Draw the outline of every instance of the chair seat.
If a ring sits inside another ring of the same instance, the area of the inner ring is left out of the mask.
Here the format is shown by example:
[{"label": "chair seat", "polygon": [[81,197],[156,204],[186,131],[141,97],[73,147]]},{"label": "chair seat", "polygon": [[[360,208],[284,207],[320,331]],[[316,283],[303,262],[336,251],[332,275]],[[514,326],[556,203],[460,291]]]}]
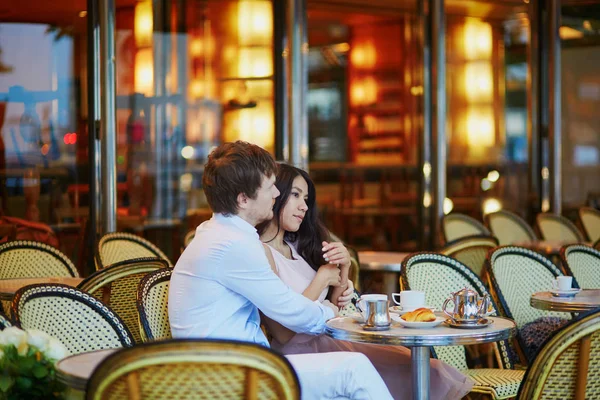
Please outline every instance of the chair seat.
[{"label": "chair seat", "polygon": [[526,371],[522,370],[498,369],[472,369],[463,371],[463,373],[473,379],[476,383],[472,391],[491,395],[495,399],[504,399],[517,396],[518,390],[524,375]]}]

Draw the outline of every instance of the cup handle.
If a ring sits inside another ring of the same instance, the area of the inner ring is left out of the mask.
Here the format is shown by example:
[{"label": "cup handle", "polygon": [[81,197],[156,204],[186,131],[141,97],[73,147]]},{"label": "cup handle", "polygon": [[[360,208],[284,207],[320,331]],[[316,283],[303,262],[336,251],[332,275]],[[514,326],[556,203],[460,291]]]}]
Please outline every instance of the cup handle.
[{"label": "cup handle", "polygon": [[400,300],[396,300],[396,297],[394,296],[400,296],[400,293],[392,293],[392,298],[395,304],[399,305],[400,307],[401,305],[401,304]]},{"label": "cup handle", "polygon": [[558,283],[557,279],[553,279],[552,282],[552,288],[555,290],[559,289],[558,288]]},{"label": "cup handle", "polygon": [[452,301],[452,298],[447,298],[444,302],[442,306],[442,311],[448,316],[452,319],[454,319],[452,315],[453,314],[448,313],[446,309],[448,302]]}]

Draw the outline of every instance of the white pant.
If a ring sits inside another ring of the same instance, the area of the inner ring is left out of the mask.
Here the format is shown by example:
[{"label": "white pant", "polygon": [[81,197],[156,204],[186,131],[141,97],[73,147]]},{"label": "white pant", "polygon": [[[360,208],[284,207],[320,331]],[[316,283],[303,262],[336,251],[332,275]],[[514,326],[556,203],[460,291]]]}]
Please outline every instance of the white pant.
[{"label": "white pant", "polygon": [[294,368],[299,378],[302,394],[302,400],[331,399],[384,400],[393,398],[381,377],[366,356],[360,353],[346,352],[323,353],[290,355],[286,356]]}]

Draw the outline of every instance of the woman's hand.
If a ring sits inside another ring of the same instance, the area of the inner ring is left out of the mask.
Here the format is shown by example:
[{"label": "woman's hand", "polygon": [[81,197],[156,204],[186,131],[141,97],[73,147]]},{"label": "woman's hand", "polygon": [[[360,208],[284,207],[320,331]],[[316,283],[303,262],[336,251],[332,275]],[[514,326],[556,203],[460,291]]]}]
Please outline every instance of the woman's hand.
[{"label": "woman's hand", "polygon": [[332,264],[328,264],[321,266],[317,272],[317,277],[323,281],[326,287],[331,286],[339,286],[341,282],[340,269],[336,265]]},{"label": "woman's hand", "polygon": [[337,306],[341,309],[350,303],[354,295],[354,288],[353,283],[349,278],[347,281],[348,285],[346,290],[342,293],[340,297],[338,297]]},{"label": "woman's hand", "polygon": [[323,241],[322,243],[323,247],[322,249],[324,258],[328,263],[333,264],[337,264],[341,267],[345,267],[346,268],[350,267],[351,261],[350,255],[347,249],[342,243],[338,242],[334,242],[330,243]]}]

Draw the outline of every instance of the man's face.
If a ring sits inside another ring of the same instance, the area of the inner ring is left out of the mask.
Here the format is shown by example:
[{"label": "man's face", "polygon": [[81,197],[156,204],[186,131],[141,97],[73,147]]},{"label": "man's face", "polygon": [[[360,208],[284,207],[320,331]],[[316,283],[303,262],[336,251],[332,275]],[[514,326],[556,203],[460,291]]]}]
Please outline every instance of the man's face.
[{"label": "man's face", "polygon": [[261,222],[271,220],[273,217],[273,207],[275,200],[279,195],[280,193],[275,184],[275,174],[268,178],[263,175],[262,181],[261,185],[256,194],[256,199],[248,199],[247,214],[250,220],[255,226]]}]

